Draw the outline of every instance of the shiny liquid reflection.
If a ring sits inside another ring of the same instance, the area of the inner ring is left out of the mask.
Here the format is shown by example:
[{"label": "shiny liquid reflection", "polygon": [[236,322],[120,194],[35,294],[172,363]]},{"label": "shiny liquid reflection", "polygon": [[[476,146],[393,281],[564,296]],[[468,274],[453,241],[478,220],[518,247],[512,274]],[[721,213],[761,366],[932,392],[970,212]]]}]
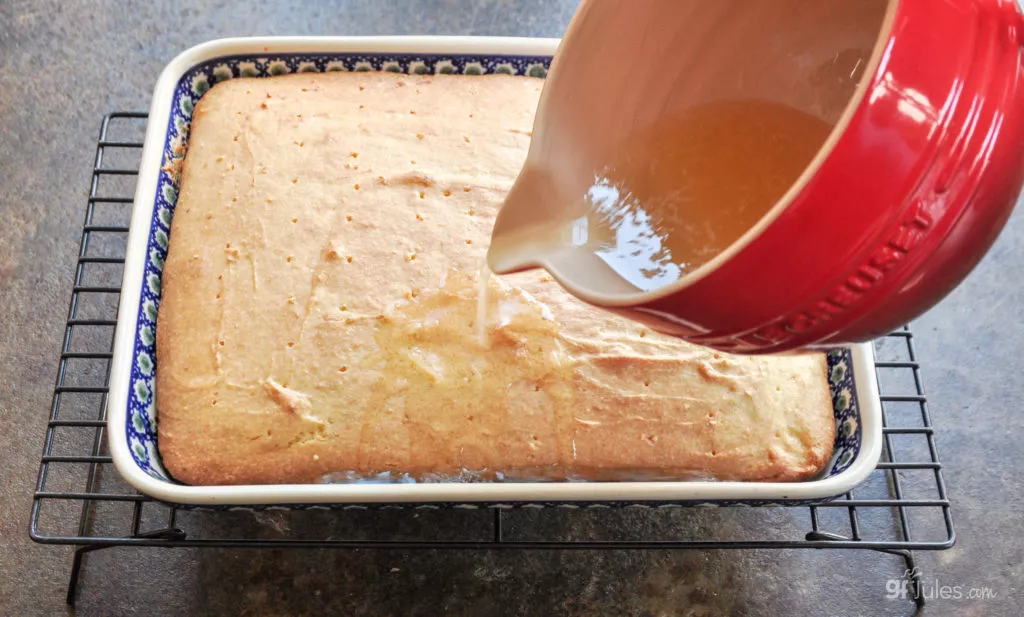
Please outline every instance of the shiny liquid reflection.
[{"label": "shiny liquid reflection", "polygon": [[722,102],[697,107],[639,133],[625,144],[615,162],[599,172],[579,205],[581,214],[560,235],[562,244],[592,252],[628,283],[645,292],[665,287],[714,258],[759,221],[790,188],[826,140],[832,125],[806,113],[774,102],[751,100]]}]

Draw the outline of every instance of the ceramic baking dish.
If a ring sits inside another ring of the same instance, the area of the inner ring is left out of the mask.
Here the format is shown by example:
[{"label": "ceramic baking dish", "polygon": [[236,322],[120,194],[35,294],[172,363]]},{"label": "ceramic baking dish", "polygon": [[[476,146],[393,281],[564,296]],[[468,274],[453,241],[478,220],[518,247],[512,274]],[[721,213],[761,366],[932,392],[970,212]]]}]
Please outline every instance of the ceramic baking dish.
[{"label": "ceramic baking dish", "polygon": [[182,53],[167,66],[156,85],[138,178],[124,272],[108,398],[108,428],[111,454],[117,469],[138,491],[168,502],[209,506],[225,505],[405,502],[409,503],[618,502],[657,501],[699,503],[804,503],[841,495],[863,480],[874,468],[881,452],[881,413],[870,345],[830,352],[828,364],[837,429],[834,458],[820,478],[800,483],[688,482],[644,482],[356,483],[238,486],[187,486],[174,481],[162,467],[157,447],[157,417],[154,402],[155,332],[161,287],[161,271],[177,194],[176,179],[172,171],[187,148],[188,125],[195,103],[216,82],[241,76],[263,77],[293,72],[356,71],[479,74],[508,73],[544,78],[558,41],[549,39],[434,37],[318,38],[313,37],[232,39],[209,42]]}]

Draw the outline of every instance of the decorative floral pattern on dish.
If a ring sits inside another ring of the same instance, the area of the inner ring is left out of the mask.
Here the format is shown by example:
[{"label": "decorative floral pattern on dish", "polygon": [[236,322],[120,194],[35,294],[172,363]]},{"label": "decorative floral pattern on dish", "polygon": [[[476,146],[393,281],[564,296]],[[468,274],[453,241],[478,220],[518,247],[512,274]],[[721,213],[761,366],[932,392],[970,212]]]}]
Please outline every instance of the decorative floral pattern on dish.
[{"label": "decorative floral pattern on dish", "polygon": [[436,63],[435,68],[435,72],[438,74],[452,74],[456,73],[456,68],[454,64],[450,61],[441,61]]},{"label": "decorative floral pattern on dish", "polygon": [[217,83],[228,80],[234,77],[232,70],[226,65],[223,64],[216,66],[212,72],[212,82]]},{"label": "decorative floral pattern on dish", "polygon": [[240,77],[258,77],[260,73],[256,63],[254,62],[239,62],[238,67],[238,72]]},{"label": "decorative floral pattern on dish", "polygon": [[545,78],[549,69],[549,65],[539,63],[529,66],[526,73],[528,76],[540,78]]},{"label": "decorative floral pattern on dish", "polygon": [[206,74],[199,74],[192,78],[191,87],[191,93],[197,98],[201,97],[210,87],[209,80],[209,76]]}]

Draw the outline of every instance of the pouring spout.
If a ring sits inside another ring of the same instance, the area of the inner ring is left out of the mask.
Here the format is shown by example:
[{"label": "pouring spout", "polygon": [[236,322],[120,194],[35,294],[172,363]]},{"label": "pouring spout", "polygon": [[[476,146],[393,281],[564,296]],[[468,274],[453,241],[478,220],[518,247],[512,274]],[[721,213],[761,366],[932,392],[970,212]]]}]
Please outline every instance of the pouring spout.
[{"label": "pouring spout", "polygon": [[487,265],[495,274],[508,274],[542,267],[555,278],[567,291],[586,301],[600,305],[615,302],[614,297],[637,294],[640,290],[619,275],[590,248],[579,244],[573,236],[574,224],[586,215],[586,205],[582,199],[563,199],[563,191],[549,172],[527,164],[510,191],[496,219],[487,256]]},{"label": "pouring spout", "polygon": [[559,246],[561,233],[567,228],[572,216],[568,202],[561,198],[559,187],[549,173],[527,163],[509,192],[495,221],[487,257],[487,264],[494,273],[501,274],[541,267],[544,254]]},{"label": "pouring spout", "polygon": [[487,266],[494,274],[508,274],[543,267],[535,251],[528,248],[517,250],[495,251],[493,243],[487,254]]}]

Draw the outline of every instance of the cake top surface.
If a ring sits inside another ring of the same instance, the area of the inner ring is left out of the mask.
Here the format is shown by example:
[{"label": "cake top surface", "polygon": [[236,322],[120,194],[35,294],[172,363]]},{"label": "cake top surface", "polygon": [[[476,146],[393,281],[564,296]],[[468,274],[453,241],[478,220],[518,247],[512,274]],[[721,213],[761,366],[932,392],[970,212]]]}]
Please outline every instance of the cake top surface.
[{"label": "cake top surface", "polygon": [[819,354],[781,358],[734,357],[690,345],[577,301],[542,272],[490,278],[484,343],[477,336],[479,277],[494,216],[525,159],[542,81],[523,77],[414,76],[364,72],[230,80],[211,89],[196,107],[164,276],[164,295],[159,315],[157,395],[161,452],[172,474],[189,483],[308,481],[332,472],[439,474],[478,473],[525,477],[607,477],[693,474],[772,478],[813,473],[830,451],[833,426],[823,359]]}]

